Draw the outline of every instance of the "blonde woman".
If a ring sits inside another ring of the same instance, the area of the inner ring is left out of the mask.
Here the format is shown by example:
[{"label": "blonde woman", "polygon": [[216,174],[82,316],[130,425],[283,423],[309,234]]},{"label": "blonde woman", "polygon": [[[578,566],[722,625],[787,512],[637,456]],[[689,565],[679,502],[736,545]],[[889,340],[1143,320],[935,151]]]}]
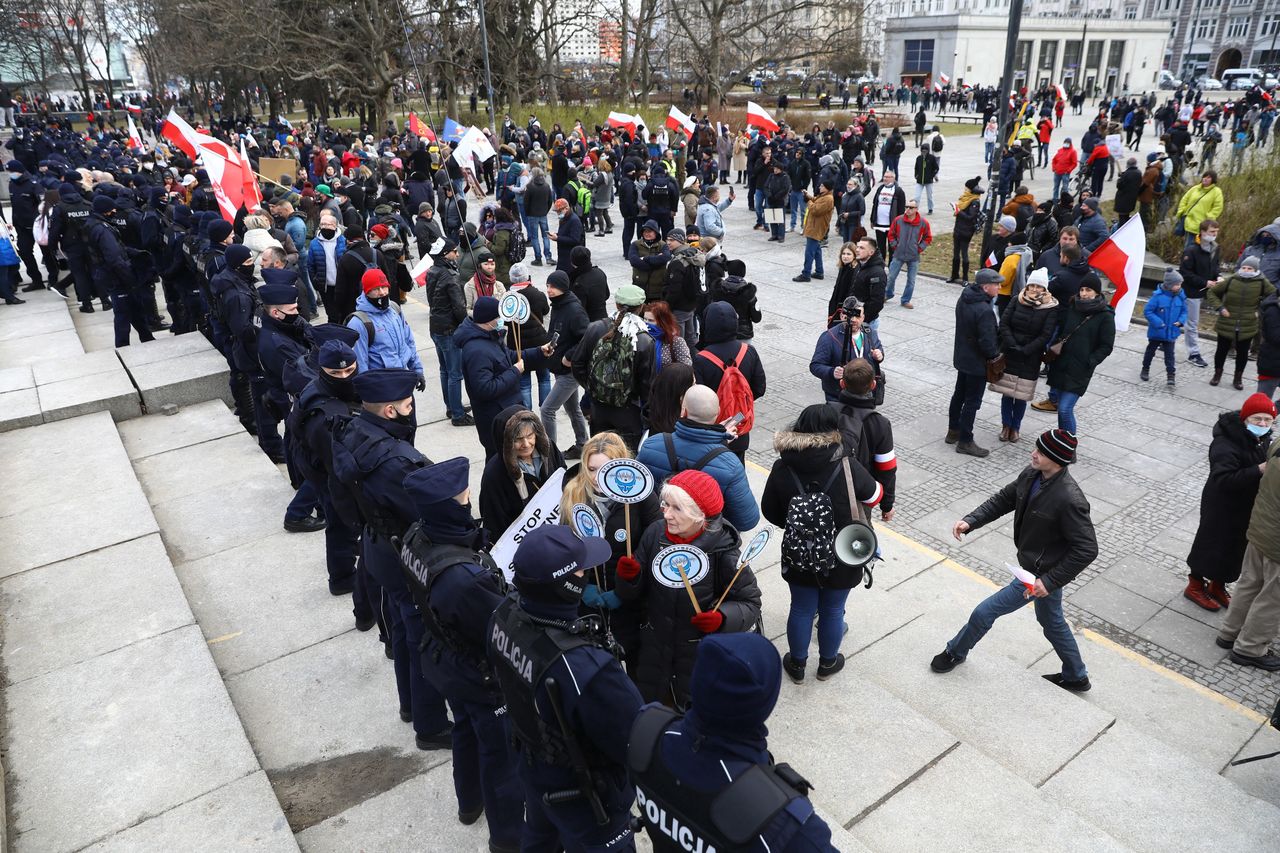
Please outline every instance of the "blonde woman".
[{"label": "blonde woman", "polygon": [[746,173],[748,160],[747,151],[751,141],[751,137],[745,128],[736,138],[734,142],[732,158],[732,168],[736,174],[736,183],[740,185],[746,185]]}]

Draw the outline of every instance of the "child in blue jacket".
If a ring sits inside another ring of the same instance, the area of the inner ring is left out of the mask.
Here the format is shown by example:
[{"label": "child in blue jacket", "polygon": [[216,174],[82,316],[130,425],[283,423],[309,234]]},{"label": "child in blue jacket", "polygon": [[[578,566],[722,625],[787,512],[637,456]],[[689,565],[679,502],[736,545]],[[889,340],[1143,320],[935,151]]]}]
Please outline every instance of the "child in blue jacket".
[{"label": "child in blue jacket", "polygon": [[1163,351],[1167,375],[1167,385],[1171,387],[1175,385],[1176,364],[1175,359],[1175,343],[1182,333],[1187,316],[1186,295],[1182,291],[1183,278],[1176,268],[1168,267],[1165,272],[1163,280],[1159,288],[1147,303],[1143,312],[1148,324],[1148,344],[1145,352],[1140,376],[1143,381],[1149,381],[1149,369],[1155,353],[1158,349]]}]

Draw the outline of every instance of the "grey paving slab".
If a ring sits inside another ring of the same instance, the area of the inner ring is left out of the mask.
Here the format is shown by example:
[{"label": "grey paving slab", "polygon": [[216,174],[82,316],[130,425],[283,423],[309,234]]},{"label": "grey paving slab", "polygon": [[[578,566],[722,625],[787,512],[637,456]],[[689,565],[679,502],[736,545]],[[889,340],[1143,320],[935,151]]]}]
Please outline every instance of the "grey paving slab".
[{"label": "grey paving slab", "polygon": [[1215,629],[1201,622],[1170,609],[1163,609],[1141,626],[1135,633],[1202,665],[1212,667],[1220,663],[1228,653],[1214,645]]},{"label": "grey paving slab", "polygon": [[1068,596],[1067,600],[1114,625],[1129,631],[1135,631],[1154,616],[1161,608],[1160,604],[1145,598],[1111,582],[1104,577],[1100,577],[1078,588]]},{"label": "grey paving slab", "polygon": [[175,566],[272,535],[281,530],[284,510],[294,493],[282,476],[239,480],[158,504],[153,508],[164,534],[165,542]]},{"label": "grey paving slab", "polygon": [[189,625],[10,687],[6,692],[8,732],[6,767],[10,775],[10,816],[16,850],[71,851],[221,787],[259,769],[198,629]]},{"label": "grey paving slab", "polygon": [[235,434],[145,457],[134,462],[135,469],[149,500],[154,504],[164,504],[189,495],[246,481],[269,479],[273,481],[279,476],[275,465],[262,451],[251,436],[241,430]]},{"label": "grey paving slab", "polygon": [[[126,367],[143,400],[148,411],[159,412],[163,406],[170,404],[180,406],[220,399],[230,404],[231,397],[227,379],[229,372],[225,358],[210,348],[210,350],[175,356],[171,358],[135,364],[126,363]],[[186,334],[176,339],[192,337]]]},{"label": "grey paving slab", "polygon": [[43,415],[40,408],[38,393],[34,387],[0,392],[0,432],[23,429],[43,423]]},{"label": "grey paving slab", "polygon": [[[1228,766],[1223,769],[1222,775],[1251,795],[1280,806],[1280,755],[1279,756],[1234,767]],[[1264,724],[1233,758],[1238,759],[1280,751],[1280,731]]]},{"label": "grey paving slab", "polygon": [[0,368],[0,393],[34,387],[35,383],[32,366],[28,365]]},{"label": "grey paving slab", "polygon": [[[1004,657],[971,653],[966,662],[947,675],[934,674],[927,663],[942,647],[935,629],[920,618],[853,658],[858,672],[918,710],[960,740],[976,747],[1022,778],[1039,785],[1114,720],[1112,716],[1092,706],[1066,704],[1075,700],[1053,685],[1013,665]],[[1019,701],[1011,708],[1007,699],[1016,695]]]},{"label": "grey paving slab", "polygon": [[62,330],[32,336],[0,341],[0,363],[8,366],[31,365],[49,359],[59,359],[78,356],[84,353],[80,339],[75,330]]},{"label": "grey paving slab", "polygon": [[0,342],[28,338],[54,332],[75,331],[70,316],[64,312],[50,311],[28,314],[24,312],[20,315],[6,311],[0,317]]},{"label": "grey paving slab", "polygon": [[1170,580],[1168,572],[1148,559],[1134,554],[1122,558],[1107,569],[1103,575],[1108,581],[1150,600],[1162,603],[1168,599]]},{"label": "grey paving slab", "polygon": [[[1201,765],[1165,747],[1122,721],[1117,723],[1041,788],[1044,795],[1069,804],[1075,811],[1136,851],[1259,851],[1271,849],[1280,833],[1280,808],[1247,795],[1222,777],[1205,773]],[[1214,831],[1205,832],[1204,814],[1214,814]]]},{"label": "grey paving slab", "polygon": [[265,774],[260,771],[237,780],[109,837],[85,849],[85,853],[129,853],[140,850],[180,849],[186,851],[247,851],[277,852],[298,851],[298,845],[281,810]]},{"label": "grey paving slab", "polygon": [[118,439],[110,415],[104,412],[0,435],[0,469],[9,492],[0,508],[0,518],[31,508],[59,505],[81,498],[85,493],[121,486],[134,479],[132,469]]},{"label": "grey paving slab", "polygon": [[922,850],[944,850],[956,853],[982,853],[998,850],[1092,853],[1096,851],[1123,851],[1128,849],[1106,833],[1075,815],[1060,802],[1048,797],[964,743],[851,828],[852,834],[878,853],[915,853]]},{"label": "grey paving slab", "polygon": [[119,421],[140,417],[142,413],[141,397],[123,368],[114,371],[68,379],[39,385],[37,389],[44,418],[46,422],[70,418],[99,411],[108,411],[114,420]]},{"label": "grey paving slab", "polygon": [[3,658],[6,683],[16,683],[192,623],[192,613],[177,582],[158,534],[151,534],[0,580],[5,612]]},{"label": "grey paving slab", "polygon": [[160,453],[243,432],[242,428],[230,409],[219,399],[182,407],[173,415],[154,414],[119,424],[118,431],[129,458],[135,461]]},{"label": "grey paving slab", "polygon": [[124,365],[131,370],[143,365],[161,362],[171,362],[185,356],[203,353],[218,353],[202,334],[192,333],[181,335],[160,335],[154,341],[143,343],[135,343],[117,350],[118,356]]},{"label": "grey paving slab", "polygon": [[36,384],[43,385],[66,380],[107,373],[123,372],[123,368],[117,355],[113,352],[98,351],[61,359],[36,362],[31,368]]},{"label": "grey paving slab", "polygon": [[350,630],[353,625],[350,596],[334,597],[328,593],[323,534],[280,533],[177,566],[178,578],[206,637],[212,641],[210,650],[224,678],[249,669]]}]

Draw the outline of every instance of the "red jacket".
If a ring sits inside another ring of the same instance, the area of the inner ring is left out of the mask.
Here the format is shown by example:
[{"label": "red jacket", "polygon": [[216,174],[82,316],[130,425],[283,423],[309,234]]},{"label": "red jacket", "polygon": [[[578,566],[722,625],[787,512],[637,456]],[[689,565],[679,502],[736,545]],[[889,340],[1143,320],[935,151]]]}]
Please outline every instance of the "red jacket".
[{"label": "red jacket", "polygon": [[1050,140],[1051,134],[1054,126],[1052,121],[1046,117],[1040,121],[1037,128],[1038,132],[1038,138],[1039,142],[1047,144]]},{"label": "red jacket", "polygon": [[1052,171],[1057,175],[1067,175],[1074,171],[1078,164],[1078,155],[1076,150],[1072,147],[1067,146],[1059,149],[1054,155],[1052,159]]},{"label": "red jacket", "polygon": [[[927,220],[917,212],[917,222],[904,223],[910,226],[919,225],[917,252],[922,253],[932,242],[931,226]],[[900,231],[900,227],[904,222],[905,214],[894,218],[887,235],[888,244],[895,247],[898,242]]]},{"label": "red jacket", "polygon": [[1106,160],[1110,158],[1110,152],[1105,142],[1100,142],[1091,153],[1085,165],[1090,165],[1098,161]]}]

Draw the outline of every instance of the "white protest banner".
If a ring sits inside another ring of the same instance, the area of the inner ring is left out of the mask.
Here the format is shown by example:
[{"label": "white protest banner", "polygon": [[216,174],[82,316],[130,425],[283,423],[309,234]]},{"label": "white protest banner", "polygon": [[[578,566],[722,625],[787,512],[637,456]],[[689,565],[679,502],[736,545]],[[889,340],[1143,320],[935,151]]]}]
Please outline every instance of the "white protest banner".
[{"label": "white protest banner", "polygon": [[558,523],[561,514],[560,505],[565,469],[561,468],[554,472],[523,509],[522,514],[513,521],[490,550],[490,555],[496,564],[503,572],[509,583],[513,578],[512,564],[518,546],[528,532],[542,525]]},{"label": "white protest banner", "polygon": [[462,166],[471,167],[473,154],[482,163],[497,154],[483,131],[472,125],[458,142],[452,155]]}]

